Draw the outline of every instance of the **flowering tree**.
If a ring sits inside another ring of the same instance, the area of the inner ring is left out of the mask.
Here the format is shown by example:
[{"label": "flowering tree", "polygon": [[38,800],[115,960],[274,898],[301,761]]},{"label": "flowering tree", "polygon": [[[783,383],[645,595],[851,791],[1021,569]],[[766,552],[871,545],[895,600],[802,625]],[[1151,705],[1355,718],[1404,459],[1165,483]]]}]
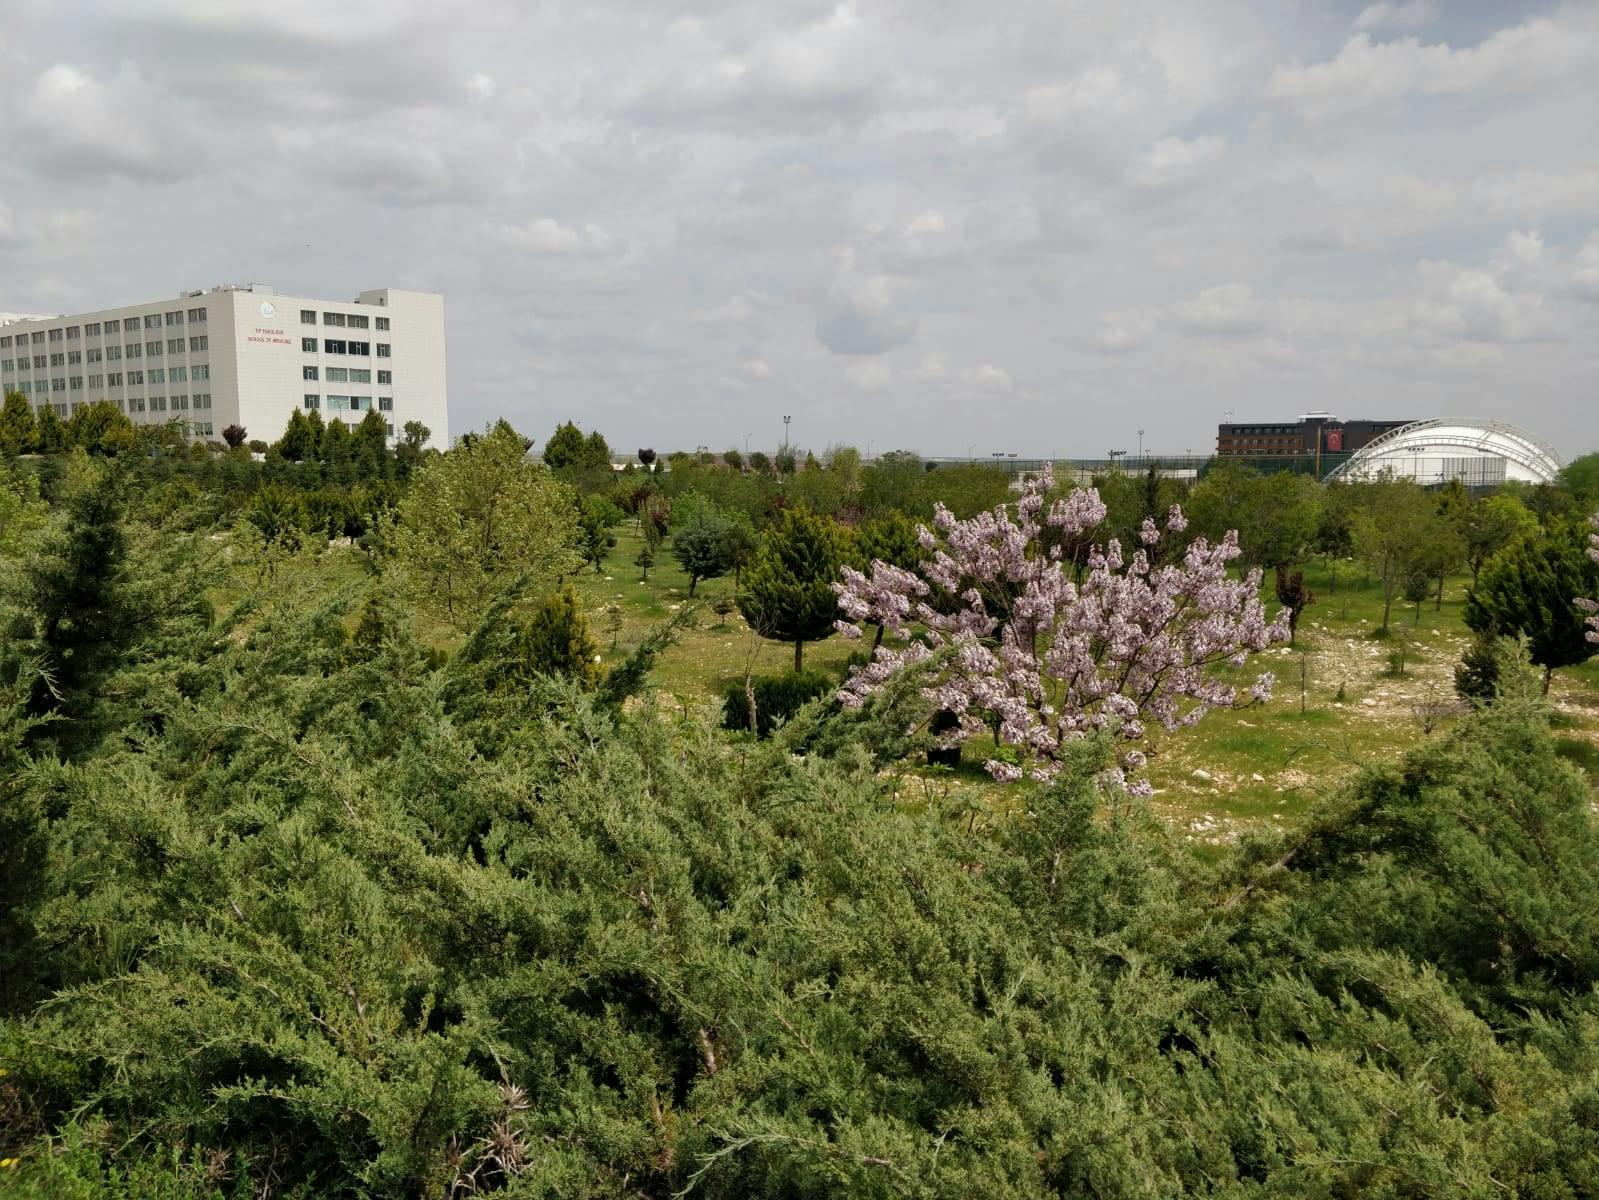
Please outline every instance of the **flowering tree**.
[{"label": "flowering tree", "polygon": [[[1595,615],[1588,616],[1587,623],[1590,627],[1586,637],[1589,642],[1599,643],[1599,601],[1589,598],[1577,598],[1576,603],[1581,610]],[[1592,560],[1599,564],[1599,513],[1588,518],[1595,532],[1589,536],[1589,546],[1587,552]]]},{"label": "flowering tree", "polygon": [[[962,521],[938,505],[932,528],[918,531],[929,557],[914,571],[874,561],[869,574],[846,568],[836,590],[845,618],[837,626],[846,636],[860,637],[863,625],[880,624],[896,635],[916,623],[926,634],[898,648],[879,648],[870,664],[854,669],[840,695],[846,705],[858,705],[901,670],[926,662],[929,698],[959,722],[943,741],[950,746],[994,726],[998,742],[1019,749],[1026,767],[996,760],[985,765],[1001,781],[1053,776],[1066,744],[1096,729],[1111,728],[1127,743],[1143,739],[1147,718],[1170,730],[1196,722],[1211,708],[1235,704],[1239,690],[1214,675],[1220,664],[1242,665],[1248,654],[1289,638],[1287,611],[1268,623],[1259,595],[1260,571],[1230,580],[1226,565],[1240,554],[1234,532],[1215,543],[1196,538],[1172,565],[1151,565],[1162,538],[1182,533],[1187,521],[1174,505],[1162,529],[1146,518],[1130,561],[1114,538],[1089,550],[1086,575],[1077,583],[1064,550],[1103,523],[1107,510],[1094,489],[1047,502],[1053,482],[1048,470],[1025,486],[1013,517],[1007,505]],[[1254,698],[1268,699],[1274,680],[1266,671],[1247,689]],[[1120,755],[1121,770],[1143,767],[1144,753],[1131,746]],[[1148,783],[1139,779],[1129,789],[1147,795]]]}]

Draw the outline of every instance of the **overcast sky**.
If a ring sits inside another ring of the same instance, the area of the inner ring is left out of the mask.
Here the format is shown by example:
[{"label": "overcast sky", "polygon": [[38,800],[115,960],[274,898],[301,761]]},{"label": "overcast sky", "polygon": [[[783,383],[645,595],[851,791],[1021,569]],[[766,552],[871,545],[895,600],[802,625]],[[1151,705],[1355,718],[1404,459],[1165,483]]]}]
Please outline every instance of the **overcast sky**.
[{"label": "overcast sky", "polygon": [[795,443],[944,453],[1099,454],[1110,448],[1211,448],[1218,419],[1289,418],[1318,407],[1349,417],[1501,416],[1552,442],[1565,457],[1599,445],[1599,1],[1519,5],[1498,0],[1390,0],[1385,3],[1007,0],[548,1],[284,0],[248,5],[215,0],[0,0],[0,311],[75,311],[158,298],[191,287],[260,280],[290,294],[339,297],[386,285],[445,293],[453,433],[503,414],[541,442],[560,419],[600,428],[616,447],[774,446],[790,413]]}]

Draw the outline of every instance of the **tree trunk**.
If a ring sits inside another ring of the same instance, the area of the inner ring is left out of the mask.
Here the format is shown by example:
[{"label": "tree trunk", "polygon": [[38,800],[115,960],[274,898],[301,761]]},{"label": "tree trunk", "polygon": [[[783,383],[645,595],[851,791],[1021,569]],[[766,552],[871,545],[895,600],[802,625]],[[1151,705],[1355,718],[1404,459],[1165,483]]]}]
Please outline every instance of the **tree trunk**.
[{"label": "tree trunk", "polygon": [[1389,626],[1389,622],[1391,607],[1392,591],[1385,587],[1384,592],[1384,603],[1383,618],[1381,628],[1386,631]]},{"label": "tree trunk", "polygon": [[688,596],[691,598],[694,596],[698,577],[695,575],[691,574],[689,578],[690,579],[688,592]]},{"label": "tree trunk", "polygon": [[875,660],[875,653],[881,646],[883,641],[885,630],[884,626],[879,624],[876,629],[873,646],[873,652],[872,656]]},{"label": "tree trunk", "polygon": [[1546,666],[1544,670],[1542,684],[1542,695],[1547,696],[1549,692],[1552,679],[1553,666]]},{"label": "tree trunk", "polygon": [[796,639],[795,646],[794,669],[795,673],[801,673],[803,666],[803,639]]},{"label": "tree trunk", "polygon": [[1445,577],[1443,573],[1439,573],[1438,584],[1436,596],[1435,611],[1441,611],[1442,600],[1444,587]]}]

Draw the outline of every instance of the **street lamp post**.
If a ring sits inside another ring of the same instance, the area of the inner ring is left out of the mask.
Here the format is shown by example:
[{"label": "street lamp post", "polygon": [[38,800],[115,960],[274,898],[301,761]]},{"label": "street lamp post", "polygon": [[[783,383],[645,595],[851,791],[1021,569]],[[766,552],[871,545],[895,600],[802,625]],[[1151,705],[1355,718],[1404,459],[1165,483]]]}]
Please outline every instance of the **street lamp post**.
[{"label": "street lamp post", "polygon": [[749,453],[749,441],[752,434],[747,432],[744,436],[744,448],[746,456],[747,457]]},{"label": "street lamp post", "polygon": [[789,430],[791,419],[791,415],[783,415],[782,419],[784,426],[784,448],[786,452],[789,448]]},{"label": "street lamp post", "polygon": [[1141,428],[1137,431],[1139,440],[1138,445],[1138,453],[1140,460],[1142,460],[1144,453],[1143,447],[1144,429]]}]

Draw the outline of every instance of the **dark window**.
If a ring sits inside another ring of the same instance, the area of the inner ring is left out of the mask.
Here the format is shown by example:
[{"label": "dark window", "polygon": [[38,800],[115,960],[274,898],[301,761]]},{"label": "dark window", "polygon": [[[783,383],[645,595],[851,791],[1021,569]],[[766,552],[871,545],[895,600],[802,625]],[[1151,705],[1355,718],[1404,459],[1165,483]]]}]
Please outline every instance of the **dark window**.
[{"label": "dark window", "polygon": [[382,357],[386,358],[390,357],[390,344],[384,343],[377,343],[377,357]]},{"label": "dark window", "polygon": [[348,344],[348,353],[354,355],[370,355],[370,343],[362,341],[350,341]]},{"label": "dark window", "polygon": [[300,310],[300,319],[302,324],[316,324],[316,310]]},{"label": "dark window", "polygon": [[317,380],[319,376],[318,367],[314,365],[307,365],[302,368],[302,375],[304,380]]},{"label": "dark window", "polygon": [[310,353],[316,353],[318,344],[316,337],[304,337],[302,340],[302,351]]},{"label": "dark window", "polygon": [[318,409],[320,405],[320,399],[318,394],[304,394],[303,403],[304,408],[310,410]]},{"label": "dark window", "polygon": [[338,354],[342,354],[346,353],[346,344],[343,340],[329,339],[324,339],[323,348],[326,353]]}]

